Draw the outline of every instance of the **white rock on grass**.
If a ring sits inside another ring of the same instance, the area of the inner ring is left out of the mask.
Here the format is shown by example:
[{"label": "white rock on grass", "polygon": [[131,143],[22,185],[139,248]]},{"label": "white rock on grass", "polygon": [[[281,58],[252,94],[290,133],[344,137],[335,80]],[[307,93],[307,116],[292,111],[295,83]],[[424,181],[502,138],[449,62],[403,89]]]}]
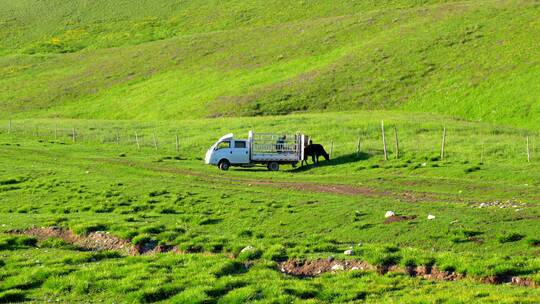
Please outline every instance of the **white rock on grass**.
[{"label": "white rock on grass", "polygon": [[255,248],[253,246],[249,245],[247,246],[241,250],[241,253],[254,250]]},{"label": "white rock on grass", "polygon": [[436,218],[434,215],[429,214],[427,217],[428,220],[432,220]]},{"label": "white rock on grass", "polygon": [[355,252],[351,249],[347,250],[345,250],[344,253],[346,255],[353,255],[354,253]]},{"label": "white rock on grass", "polygon": [[387,211],[385,214],[385,218],[388,218],[396,215],[395,214],[393,211]]},{"label": "white rock on grass", "polygon": [[333,271],[342,271],[344,270],[344,266],[340,264],[336,264],[332,266],[331,269]]}]

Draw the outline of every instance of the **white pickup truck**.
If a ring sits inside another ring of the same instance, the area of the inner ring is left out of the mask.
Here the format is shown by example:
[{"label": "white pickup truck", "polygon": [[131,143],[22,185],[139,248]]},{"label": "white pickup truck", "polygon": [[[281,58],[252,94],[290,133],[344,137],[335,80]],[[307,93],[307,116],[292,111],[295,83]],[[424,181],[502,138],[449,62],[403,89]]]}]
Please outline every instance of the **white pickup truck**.
[{"label": "white pickup truck", "polygon": [[247,139],[238,139],[234,138],[233,134],[228,134],[222,137],[210,147],[206,153],[205,160],[205,164],[217,165],[220,170],[227,170],[232,166],[251,167],[257,164],[266,165],[269,170],[278,172],[280,164],[289,164],[294,165],[304,158],[304,149],[307,144],[306,136],[300,133],[290,134],[260,133],[256,133],[250,131]]}]

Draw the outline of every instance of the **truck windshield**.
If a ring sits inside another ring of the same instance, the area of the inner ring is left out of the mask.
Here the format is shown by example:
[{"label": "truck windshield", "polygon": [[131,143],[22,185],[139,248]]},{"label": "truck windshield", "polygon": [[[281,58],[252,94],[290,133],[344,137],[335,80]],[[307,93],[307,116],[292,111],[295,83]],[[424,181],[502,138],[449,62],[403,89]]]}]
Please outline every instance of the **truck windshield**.
[{"label": "truck windshield", "polygon": [[221,142],[217,145],[216,150],[228,148],[230,148],[230,141],[224,141],[222,142]]}]

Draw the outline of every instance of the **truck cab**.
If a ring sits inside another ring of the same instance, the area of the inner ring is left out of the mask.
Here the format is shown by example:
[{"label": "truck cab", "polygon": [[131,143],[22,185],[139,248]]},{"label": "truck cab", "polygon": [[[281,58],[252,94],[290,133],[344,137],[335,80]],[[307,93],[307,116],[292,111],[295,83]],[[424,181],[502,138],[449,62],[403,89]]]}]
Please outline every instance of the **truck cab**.
[{"label": "truck cab", "polygon": [[219,139],[216,143],[212,145],[205,155],[205,164],[217,165],[221,170],[226,170],[231,166],[246,166],[250,164],[250,146],[248,140],[242,139],[235,139],[233,134],[227,134]]}]

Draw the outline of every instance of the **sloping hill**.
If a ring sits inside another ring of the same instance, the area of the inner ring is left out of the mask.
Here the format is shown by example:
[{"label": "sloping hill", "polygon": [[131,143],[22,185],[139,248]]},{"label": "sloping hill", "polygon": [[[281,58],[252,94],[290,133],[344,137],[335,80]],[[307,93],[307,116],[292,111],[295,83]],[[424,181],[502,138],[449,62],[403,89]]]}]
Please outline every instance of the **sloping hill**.
[{"label": "sloping hill", "polygon": [[285,114],[296,111],[375,109],[398,109],[449,114],[463,117],[533,127],[540,121],[540,2],[534,1],[411,1],[317,1],[227,1],[160,1],[115,1],[113,5],[106,1],[0,1],[0,74],[0,108],[2,117],[61,117],[123,119],[173,119],[235,115]]}]

